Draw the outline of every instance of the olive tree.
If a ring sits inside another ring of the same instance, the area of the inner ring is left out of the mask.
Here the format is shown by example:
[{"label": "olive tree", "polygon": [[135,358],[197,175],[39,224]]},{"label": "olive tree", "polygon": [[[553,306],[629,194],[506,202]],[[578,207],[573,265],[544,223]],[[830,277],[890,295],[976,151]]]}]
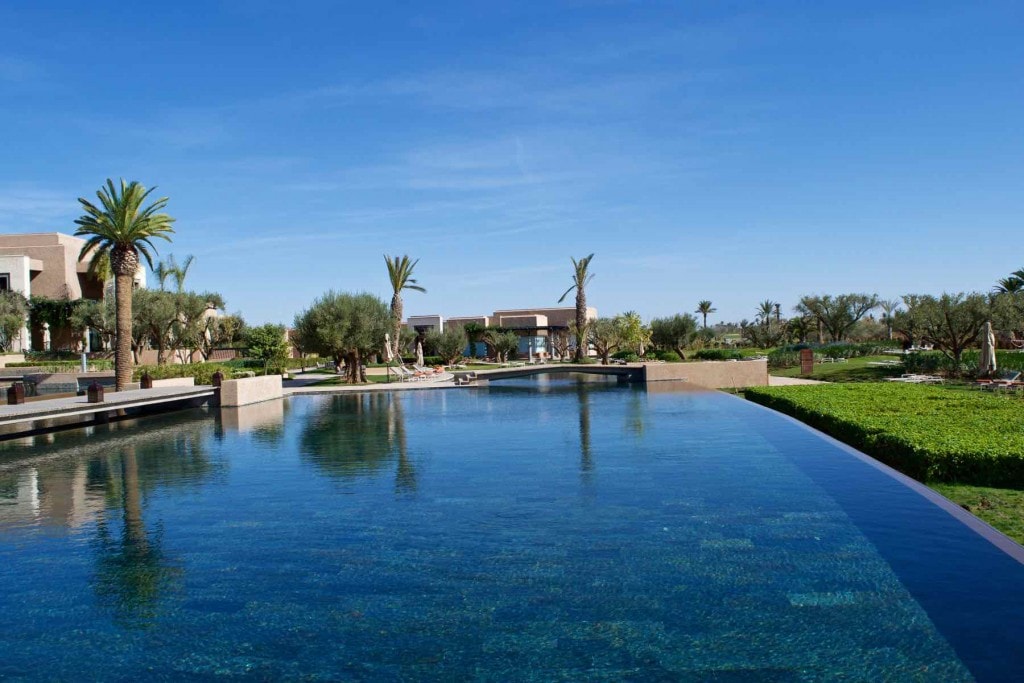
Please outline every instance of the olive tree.
[{"label": "olive tree", "polygon": [[906,295],[904,301],[907,310],[897,312],[894,317],[894,328],[912,338],[917,338],[937,349],[959,366],[963,351],[975,343],[986,321],[990,318],[992,311],[986,296],[976,293],[944,293],[938,297],[930,295]]},{"label": "olive tree", "polygon": [[856,294],[806,296],[802,297],[795,310],[802,315],[810,315],[818,322],[819,328],[828,332],[832,341],[842,341],[858,321],[880,304],[877,295]]},{"label": "olive tree", "polygon": [[447,365],[455,364],[463,357],[468,341],[467,335],[461,327],[447,328],[444,332],[431,331],[427,336],[427,344],[434,349],[435,353],[440,356]]},{"label": "olive tree", "polygon": [[24,296],[17,292],[9,290],[0,291],[0,350],[5,352],[11,350],[14,341],[19,335],[25,326],[28,313],[28,303]]},{"label": "olive tree", "polygon": [[354,294],[329,291],[312,303],[310,307],[296,316],[294,327],[304,341],[306,350],[334,359],[336,366],[344,361],[346,368],[345,381],[349,383],[360,383],[366,381],[363,358],[376,352],[381,348],[391,327],[391,315],[388,306],[376,296],[366,293]]},{"label": "olive tree", "polygon": [[590,322],[587,328],[587,340],[601,358],[602,365],[607,365],[611,354],[616,352],[627,339],[626,334],[626,324],[622,316],[614,318],[599,318]]},{"label": "olive tree", "polygon": [[680,359],[685,359],[685,349],[692,341],[697,331],[697,320],[692,314],[678,314],[673,317],[653,319],[650,325],[652,343],[663,349],[670,349],[679,355]]}]

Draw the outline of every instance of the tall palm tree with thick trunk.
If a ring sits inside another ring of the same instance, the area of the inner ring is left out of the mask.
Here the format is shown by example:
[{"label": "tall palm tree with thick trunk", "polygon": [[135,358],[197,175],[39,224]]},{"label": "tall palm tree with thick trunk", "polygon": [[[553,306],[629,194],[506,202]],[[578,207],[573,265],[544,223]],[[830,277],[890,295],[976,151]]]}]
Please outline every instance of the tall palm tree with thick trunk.
[{"label": "tall palm tree with thick trunk", "polygon": [[97,193],[99,207],[83,198],[78,199],[85,212],[75,223],[79,226],[74,235],[88,237],[79,257],[84,259],[95,250],[94,260],[104,253],[108,256],[115,281],[116,325],[115,360],[116,390],[123,390],[131,382],[132,368],[132,291],[141,256],[152,269],[152,255],[157,252],[151,240],[158,237],[170,241],[169,234],[174,232],[172,225],[175,219],[162,212],[168,201],[167,197],[158,199],[148,206],[143,206],[154,188],[148,190],[136,181],[128,182],[122,179],[118,188],[111,179]]},{"label": "tall palm tree with thick trunk", "polygon": [[712,302],[708,300],[703,300],[698,303],[696,311],[699,314],[703,316],[703,328],[707,329],[707,316],[712,313],[716,312],[716,309],[712,307]]},{"label": "tall palm tree with thick trunk", "polygon": [[589,272],[589,266],[594,254],[588,256],[578,261],[574,258],[571,259],[574,267],[573,283],[560,298],[557,302],[562,303],[571,291],[576,290],[575,321],[576,346],[574,360],[579,363],[583,360],[586,341],[587,315],[587,310],[585,288],[588,283],[593,279],[594,275]]},{"label": "tall palm tree with thick trunk", "polygon": [[412,278],[413,271],[419,260],[412,261],[407,255],[391,257],[385,254],[384,257],[387,265],[389,277],[393,291],[393,295],[390,308],[393,328],[392,340],[393,352],[396,358],[400,358],[401,346],[400,338],[401,324],[403,313],[403,303],[401,295],[402,290],[410,290],[422,292],[426,292],[425,288],[417,284],[417,280]]}]

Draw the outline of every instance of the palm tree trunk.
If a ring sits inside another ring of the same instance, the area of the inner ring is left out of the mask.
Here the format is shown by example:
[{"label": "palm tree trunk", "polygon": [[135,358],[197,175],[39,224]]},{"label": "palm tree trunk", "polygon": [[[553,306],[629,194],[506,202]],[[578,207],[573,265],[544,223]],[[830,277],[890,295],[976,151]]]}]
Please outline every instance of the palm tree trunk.
[{"label": "palm tree trunk", "polygon": [[394,356],[401,362],[401,347],[400,338],[401,324],[403,313],[403,303],[400,295],[397,291],[393,296],[391,304],[391,308],[393,328],[392,343]]},{"label": "palm tree trunk", "polygon": [[116,299],[116,335],[115,358],[115,389],[120,392],[128,387],[132,377],[132,313],[131,309],[133,284],[133,274],[129,275],[118,273],[115,277]]},{"label": "palm tree trunk", "polygon": [[577,284],[576,305],[576,329],[577,342],[575,354],[575,362],[582,362],[584,355],[584,346],[586,337],[585,333],[586,319],[586,298],[584,288],[581,282]]}]

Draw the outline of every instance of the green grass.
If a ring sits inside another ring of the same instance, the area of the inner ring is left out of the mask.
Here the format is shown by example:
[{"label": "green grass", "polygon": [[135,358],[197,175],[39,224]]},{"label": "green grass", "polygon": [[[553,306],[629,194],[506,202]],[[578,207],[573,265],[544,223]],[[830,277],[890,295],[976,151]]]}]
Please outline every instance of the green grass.
[{"label": "green grass", "polygon": [[939,493],[959,505],[1019,543],[1024,544],[1024,490],[982,487],[954,484],[931,484],[930,486]]},{"label": "green grass", "polygon": [[[344,377],[339,375],[333,375],[333,376],[321,381],[316,382],[309,386],[359,386],[349,384],[344,381]],[[387,376],[367,375],[368,384],[388,383]],[[392,383],[398,383],[397,378],[392,377]]]},{"label": "green grass", "polygon": [[871,455],[881,461],[921,481],[1024,488],[1024,403],[1019,397],[994,395],[979,391],[955,390],[940,386],[867,382],[786,387],[755,387],[744,392],[747,398],[795,417]]},{"label": "green grass", "polygon": [[782,377],[799,377],[816,380],[832,382],[877,382],[887,377],[899,376],[903,371],[901,366],[889,367],[868,365],[872,362],[878,362],[895,359],[893,355],[883,355],[879,356],[869,356],[848,359],[846,363],[815,363],[813,373],[809,375],[801,375],[799,367],[771,370],[769,374]]}]

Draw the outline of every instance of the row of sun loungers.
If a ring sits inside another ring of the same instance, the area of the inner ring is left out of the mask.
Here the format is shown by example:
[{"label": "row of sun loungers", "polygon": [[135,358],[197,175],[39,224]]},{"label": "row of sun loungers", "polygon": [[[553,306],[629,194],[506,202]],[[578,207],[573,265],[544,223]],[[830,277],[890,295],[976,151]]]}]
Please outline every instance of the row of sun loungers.
[{"label": "row of sun loungers", "polygon": [[904,374],[899,377],[887,378],[885,381],[911,383],[923,383],[932,384],[943,383],[944,379],[941,377],[933,375],[919,374]]}]

